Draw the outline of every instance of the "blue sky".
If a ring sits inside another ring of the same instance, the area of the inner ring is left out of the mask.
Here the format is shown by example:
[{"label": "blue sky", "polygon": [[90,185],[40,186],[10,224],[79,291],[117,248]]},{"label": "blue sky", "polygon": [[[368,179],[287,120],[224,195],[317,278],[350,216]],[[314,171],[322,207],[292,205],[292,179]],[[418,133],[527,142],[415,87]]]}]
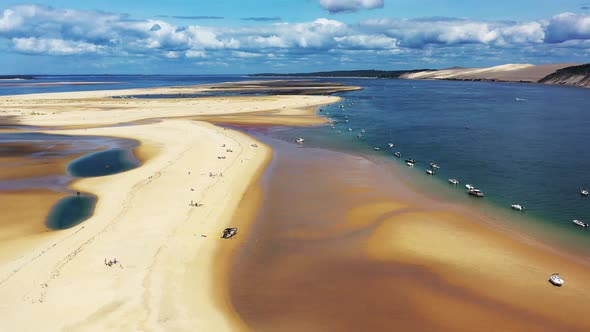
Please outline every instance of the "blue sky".
[{"label": "blue sky", "polygon": [[113,73],[177,73],[191,74],[317,71],[321,70],[439,68],[454,66],[485,66],[508,63],[590,62],[590,2],[570,0],[498,0],[494,1],[454,0],[243,0],[188,1],[58,0],[29,2],[8,0],[0,3],[0,74]]}]

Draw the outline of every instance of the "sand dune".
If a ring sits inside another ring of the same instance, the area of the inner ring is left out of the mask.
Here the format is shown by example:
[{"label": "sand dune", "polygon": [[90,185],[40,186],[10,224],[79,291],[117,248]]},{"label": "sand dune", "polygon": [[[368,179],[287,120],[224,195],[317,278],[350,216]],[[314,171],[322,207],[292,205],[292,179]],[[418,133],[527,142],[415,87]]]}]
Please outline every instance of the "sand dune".
[{"label": "sand dune", "polygon": [[520,82],[537,82],[544,77],[560,69],[574,65],[569,63],[564,63],[560,64],[539,65],[525,64],[508,64],[491,67],[479,68],[459,68],[403,74],[400,78],[411,79],[438,79],[447,80],[451,79],[458,80],[478,80],[497,81]]}]

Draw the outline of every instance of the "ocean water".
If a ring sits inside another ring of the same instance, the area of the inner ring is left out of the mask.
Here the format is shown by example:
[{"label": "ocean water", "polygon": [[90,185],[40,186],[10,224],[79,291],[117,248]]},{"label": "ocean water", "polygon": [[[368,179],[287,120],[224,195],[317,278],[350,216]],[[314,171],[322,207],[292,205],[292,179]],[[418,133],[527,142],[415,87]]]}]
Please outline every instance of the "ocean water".
[{"label": "ocean water", "polygon": [[[167,86],[177,86],[242,81],[252,79],[242,75],[124,75],[39,75],[33,80],[0,80],[0,95],[26,94],[37,93],[78,91],[101,90],[143,88]],[[66,85],[58,84],[61,82],[74,82],[80,84],[74,85]],[[110,84],[83,84],[89,82],[102,82]],[[42,86],[38,84],[49,84]]]},{"label": "ocean water", "polygon": [[[590,231],[572,224],[573,218],[590,222],[590,198],[579,195],[580,188],[590,188],[590,146],[587,142],[586,128],[590,128],[590,89],[526,84],[477,82],[346,79],[338,82],[362,86],[363,90],[340,94],[344,99],[341,103],[322,107],[320,114],[339,122],[330,127],[278,130],[273,135],[288,140],[304,136],[306,146],[350,151],[383,160],[405,176],[421,190],[458,202],[475,206],[485,213],[513,222],[521,222],[516,228],[548,235],[576,248],[589,248]],[[480,199],[467,196],[465,186],[468,182],[485,192],[485,198]],[[433,177],[425,173],[433,160],[441,167]],[[520,204],[526,207],[525,213],[511,210],[510,204]],[[414,158],[418,163],[411,169],[405,165],[405,158]],[[448,183],[448,178],[457,178],[461,183],[455,187]],[[399,159],[392,155],[397,150],[403,155]],[[389,141],[396,146],[392,149],[388,147]]]}]

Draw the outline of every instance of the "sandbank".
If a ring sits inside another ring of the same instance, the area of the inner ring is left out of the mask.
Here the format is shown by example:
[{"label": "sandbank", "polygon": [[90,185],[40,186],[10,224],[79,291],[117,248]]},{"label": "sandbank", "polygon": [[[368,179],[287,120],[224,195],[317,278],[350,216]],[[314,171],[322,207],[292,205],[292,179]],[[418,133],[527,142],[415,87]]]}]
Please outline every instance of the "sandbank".
[{"label": "sandbank", "polygon": [[[20,249],[3,253],[0,263],[0,314],[3,326],[10,330],[28,331],[145,330],[205,331],[236,330],[243,327],[222,295],[217,270],[218,248],[232,241],[219,239],[222,229],[231,226],[245,190],[264,168],[271,155],[271,148],[242,133],[193,119],[198,116],[219,116],[245,114],[244,121],[254,112],[265,112],[264,117],[280,116],[283,111],[296,121],[292,112],[310,117],[310,108],[339,101],[337,96],[279,96],[142,99],[106,98],[121,94],[118,90],[0,97],[0,116],[10,116],[20,124],[62,129],[49,131],[56,134],[104,136],[134,139],[142,143],[135,151],[144,164],[135,169],[114,175],[76,180],[70,189],[91,193],[98,197],[95,214],[83,223],[67,230],[47,232],[31,241],[13,244]],[[131,95],[151,93],[163,94],[177,88],[126,91]],[[116,259],[117,263],[109,266],[104,263]],[[283,124],[289,124],[289,119],[282,119]]]}]

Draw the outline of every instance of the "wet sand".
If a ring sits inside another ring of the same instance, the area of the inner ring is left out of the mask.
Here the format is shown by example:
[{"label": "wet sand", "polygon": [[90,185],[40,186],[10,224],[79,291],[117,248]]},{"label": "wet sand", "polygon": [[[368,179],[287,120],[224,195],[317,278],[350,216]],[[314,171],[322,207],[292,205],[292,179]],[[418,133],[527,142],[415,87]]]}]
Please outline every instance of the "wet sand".
[{"label": "wet sand", "polygon": [[[228,297],[245,324],[253,331],[387,331],[587,331],[590,327],[585,311],[590,305],[590,271],[587,258],[568,256],[531,243],[524,243],[518,234],[512,234],[493,227],[494,222],[468,208],[431,198],[410,187],[392,171],[362,157],[323,150],[305,148],[261,136],[275,150],[274,158],[257,188],[251,188],[253,196],[257,190],[264,193],[260,214],[244,224],[252,223],[247,236],[241,237],[232,256]],[[546,281],[552,272],[560,272],[567,282],[559,289]]]}]

